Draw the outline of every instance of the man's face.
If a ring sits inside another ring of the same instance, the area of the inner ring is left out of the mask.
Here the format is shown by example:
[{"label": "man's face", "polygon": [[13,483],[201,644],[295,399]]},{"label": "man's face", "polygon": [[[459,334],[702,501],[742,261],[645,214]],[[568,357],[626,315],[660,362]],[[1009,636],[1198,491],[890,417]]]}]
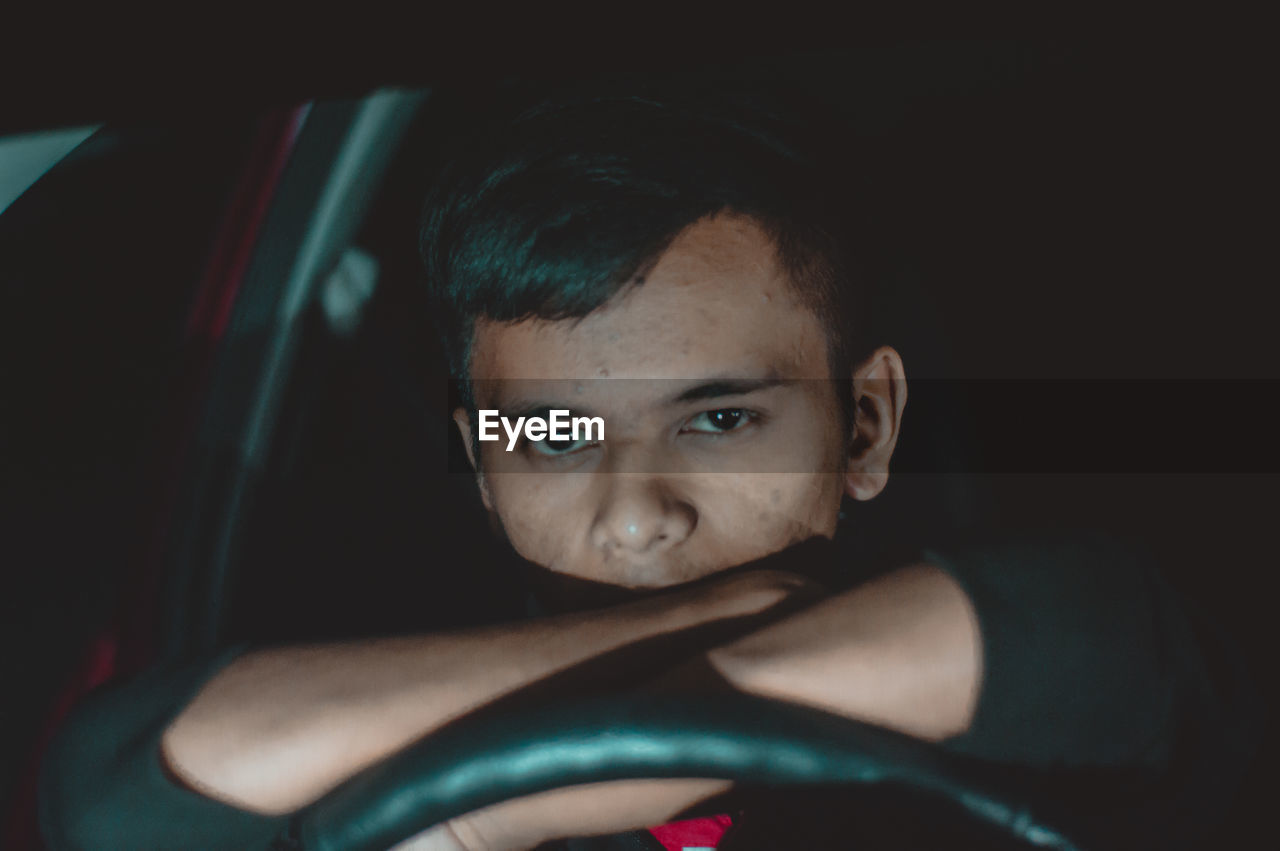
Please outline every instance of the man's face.
[{"label": "man's face", "polygon": [[557,408],[604,419],[603,442],[521,442],[507,452],[507,439],[472,444],[468,415],[460,410],[456,418],[479,470],[483,497],[519,555],[561,576],[635,589],[653,589],[689,581],[769,555],[814,535],[832,536],[847,483],[848,453],[836,383],[830,380],[826,331],[816,314],[797,299],[766,233],[749,218],[724,214],[695,223],[675,240],[639,286],[629,288],[583,319],[477,323],[470,371],[478,409],[494,409],[509,417]]}]

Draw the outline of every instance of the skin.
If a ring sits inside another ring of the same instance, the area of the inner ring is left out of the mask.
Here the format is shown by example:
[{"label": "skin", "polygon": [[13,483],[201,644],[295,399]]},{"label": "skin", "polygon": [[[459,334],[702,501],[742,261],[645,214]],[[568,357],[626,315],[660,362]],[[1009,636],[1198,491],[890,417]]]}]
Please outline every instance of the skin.
[{"label": "skin", "polygon": [[[472,374],[478,406],[504,412],[558,406],[604,418],[607,439],[551,458],[529,442],[508,453],[505,443],[482,443],[478,478],[485,504],[496,516],[518,553],[557,575],[630,588],[657,588],[694,580],[761,557],[808,538],[833,535],[843,493],[865,500],[879,492],[895,442],[905,398],[901,361],[894,350],[882,349],[858,369],[865,403],[876,409],[859,424],[860,455],[853,459],[845,445],[835,384],[830,381],[825,331],[818,317],[798,298],[762,230],[749,219],[724,215],[696,223],[675,240],[644,281],[580,321],[479,322],[474,338]],[[677,400],[683,392],[723,379],[778,383],[707,399]],[[739,418],[732,430],[716,432],[708,410],[750,411],[756,419]],[[477,460],[468,412],[460,408],[454,415],[474,464]]]},{"label": "skin", "polygon": [[[244,655],[209,681],[162,736],[162,757],[179,780],[208,796],[259,813],[285,813],[304,806],[352,775],[479,706],[518,698],[525,687],[578,670],[589,685],[598,674],[585,663],[651,638],[676,636],[679,652],[630,675],[633,687],[683,690],[719,686],[809,705],[934,741],[966,731],[973,717],[981,684],[981,635],[969,601],[947,573],[929,564],[912,564],[798,610],[788,602],[813,598],[816,589],[797,575],[761,570],[724,573],[811,537],[833,535],[843,495],[865,501],[883,491],[907,398],[903,367],[896,351],[882,347],[854,367],[849,384],[831,382],[822,324],[779,268],[768,236],[748,218],[724,214],[697,222],[676,238],[645,279],[582,320],[478,324],[471,370],[479,406],[517,415],[531,407],[562,407],[605,418],[607,439],[550,456],[527,444],[508,454],[501,443],[473,444],[467,411],[455,412],[486,506],[515,549],[528,561],[564,613],[515,625],[376,642],[264,650]],[[668,821],[730,788],[724,780],[615,781],[556,790],[488,807],[427,831],[402,847],[457,851],[531,848],[550,838],[620,831]],[[838,386],[850,388],[855,416],[849,436],[841,426]],[[585,590],[611,590],[641,598],[606,607]],[[728,380],[757,382],[708,399],[707,385]]]},{"label": "skin", "polygon": [[[477,446],[466,408],[454,414],[486,504],[518,553],[557,577],[643,590],[679,585],[770,555],[808,538],[833,536],[843,495],[869,500],[884,489],[907,395],[901,358],[890,348],[879,349],[852,372],[856,425],[847,444],[821,320],[798,296],[763,230],[748,218],[724,214],[695,223],[675,240],[642,283],[580,321],[479,322],[473,344],[472,378],[479,408],[516,411],[564,408],[604,417],[607,439],[550,458],[527,442],[510,453],[501,442]],[[729,682],[754,693],[795,700],[938,739],[959,730],[934,716],[936,688],[899,675],[919,657],[934,655],[940,676],[955,685],[952,717],[971,717],[977,645],[963,596],[942,572],[921,564],[769,629],[710,651],[706,658]],[[689,804],[726,792],[730,784],[711,779],[606,783],[560,790],[489,808],[422,835],[404,848],[473,849],[518,848],[563,834],[563,813],[580,811],[579,831],[600,833],[672,819]],[[749,410],[760,419],[720,434],[701,431],[711,425],[706,400],[675,401],[685,390],[726,378],[772,383],[753,391],[716,396],[713,410]],[[893,712],[880,712],[858,692],[872,682],[877,693],[900,692]],[[967,637],[953,656],[932,654],[935,640],[947,632]],[[842,645],[813,639],[837,629],[851,639]],[[831,677],[858,659],[861,677]],[[927,709],[908,719],[902,708],[916,701]],[[861,653],[847,653],[862,631]]]}]

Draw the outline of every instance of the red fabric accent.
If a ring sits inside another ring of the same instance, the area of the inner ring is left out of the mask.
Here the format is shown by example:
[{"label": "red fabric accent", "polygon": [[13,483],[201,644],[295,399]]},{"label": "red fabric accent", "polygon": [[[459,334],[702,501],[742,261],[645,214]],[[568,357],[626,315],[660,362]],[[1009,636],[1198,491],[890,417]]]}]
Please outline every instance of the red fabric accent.
[{"label": "red fabric accent", "polygon": [[654,837],[669,851],[682,851],[687,847],[698,847],[715,848],[724,834],[732,823],[730,816],[726,815],[681,821],[649,828]]}]

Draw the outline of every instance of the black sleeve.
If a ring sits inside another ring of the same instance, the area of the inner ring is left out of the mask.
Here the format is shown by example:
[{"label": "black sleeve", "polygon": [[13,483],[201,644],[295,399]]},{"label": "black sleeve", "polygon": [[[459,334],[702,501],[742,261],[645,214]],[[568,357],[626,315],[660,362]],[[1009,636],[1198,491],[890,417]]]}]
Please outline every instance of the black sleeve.
[{"label": "black sleeve", "polygon": [[1090,778],[1108,774],[1142,780],[1150,794],[1133,798],[1127,807],[1147,810],[1147,823],[1179,824],[1212,823],[1227,808],[1261,736],[1260,700],[1237,650],[1224,638],[1220,627],[1198,613],[1193,601],[1176,594],[1142,550],[1099,536],[1044,536],[1033,540],[928,553],[929,560],[947,570],[967,592],[976,612],[984,645],[983,682],[975,717],[968,732],[946,743],[948,749],[988,761]]},{"label": "black sleeve", "polygon": [[237,648],[196,664],[155,669],[128,683],[97,691],[78,705],[56,736],[42,764],[39,794],[39,817],[44,842],[53,851],[112,848],[147,849],[264,849],[284,827],[286,817],[268,817],[227,806],[189,790],[170,779],[160,759],[160,740],[165,728],[206,682],[244,650]]}]

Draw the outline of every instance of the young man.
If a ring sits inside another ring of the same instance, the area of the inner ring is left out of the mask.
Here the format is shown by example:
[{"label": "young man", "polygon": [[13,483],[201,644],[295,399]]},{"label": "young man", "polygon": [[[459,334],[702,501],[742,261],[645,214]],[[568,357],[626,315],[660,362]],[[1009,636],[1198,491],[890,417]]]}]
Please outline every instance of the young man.
[{"label": "young man", "polygon": [[[908,399],[904,363],[876,334],[859,306],[869,281],[849,197],[808,131],[758,102],[690,90],[569,94],[540,103],[480,134],[442,176],[427,206],[422,249],[463,405],[454,413],[487,511],[524,565],[539,616],[509,626],[351,644],[235,651],[201,665],[156,675],[88,702],[50,756],[41,815],[54,848],[111,847],[253,847],[278,834],[289,813],[452,720],[555,675],[568,682],[604,654],[666,636],[667,656],[612,675],[616,689],[721,687],[812,706],[1016,768],[1117,773],[1157,784],[1124,829],[1185,828],[1177,803],[1207,787],[1229,788],[1241,745],[1212,644],[1154,571],[1123,551],[1095,540],[1056,539],[952,551],[932,550],[874,570],[853,561],[844,542],[859,536],[857,505],[884,490]],[[733,811],[732,784],[714,779],[610,781],[500,803],[426,832],[411,847],[438,849],[530,848],[555,838],[626,834],[628,842],[659,842],[642,831],[718,803]],[[489,433],[480,418],[494,411],[510,423],[560,410],[602,421],[604,434],[565,439]],[[750,810],[725,847],[750,847]]]}]

